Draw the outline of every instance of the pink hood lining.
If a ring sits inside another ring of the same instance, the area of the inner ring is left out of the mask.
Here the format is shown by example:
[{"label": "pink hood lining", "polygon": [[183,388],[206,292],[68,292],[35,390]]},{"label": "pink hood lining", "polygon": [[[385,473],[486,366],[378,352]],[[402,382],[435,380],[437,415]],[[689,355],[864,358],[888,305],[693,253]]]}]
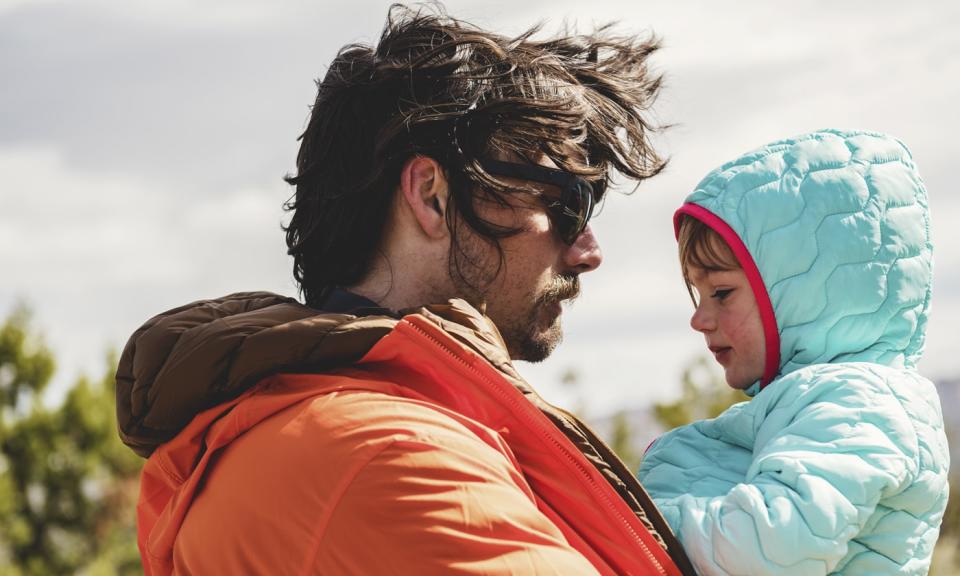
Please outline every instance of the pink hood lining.
[{"label": "pink hood lining", "polygon": [[690,216],[702,222],[719,234],[732,250],[746,275],[758,305],[765,337],[766,356],[764,371],[760,385],[761,389],[774,379],[779,370],[780,354],[780,342],[776,319],[770,298],[754,259],[738,234],[720,217],[698,204],[686,203],[676,211],[673,218],[675,238],[679,237],[680,218],[684,216]]}]

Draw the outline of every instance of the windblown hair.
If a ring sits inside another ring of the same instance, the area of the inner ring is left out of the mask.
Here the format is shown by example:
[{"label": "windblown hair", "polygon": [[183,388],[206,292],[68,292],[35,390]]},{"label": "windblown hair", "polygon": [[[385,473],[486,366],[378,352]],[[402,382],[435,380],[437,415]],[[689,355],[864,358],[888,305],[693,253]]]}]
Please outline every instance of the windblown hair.
[{"label": "windblown hair", "polygon": [[451,272],[465,279],[460,266],[471,257],[460,245],[457,226],[462,221],[480,238],[500,250],[499,240],[520,231],[495,225],[479,216],[474,205],[478,197],[506,207],[508,195],[518,193],[481,169],[478,159],[491,156],[518,157],[532,162],[545,155],[563,169],[597,182],[601,197],[613,170],[639,182],[656,174],[666,166],[649,139],[658,129],[647,117],[661,85],[661,77],[648,71],[647,58],[660,46],[655,38],[616,37],[608,25],[589,35],[568,35],[536,41],[539,25],[512,39],[484,31],[446,15],[438,4],[417,10],[394,4],[377,47],[351,43],[341,49],[321,81],[297,159],[297,173],[286,178],[297,189],[285,208],[294,214],[285,230],[288,253],[294,257],[294,274],[308,305],[318,306],[335,286],[348,286],[363,280],[377,253],[403,165],[412,155],[426,155],[441,163],[450,186]]},{"label": "windblown hair", "polygon": [[697,300],[692,284],[690,272],[692,268],[708,271],[721,271],[736,270],[742,267],[732,250],[720,234],[698,219],[688,216],[683,216],[680,221],[678,238],[679,254],[679,259],[684,280],[692,301],[696,304]]}]

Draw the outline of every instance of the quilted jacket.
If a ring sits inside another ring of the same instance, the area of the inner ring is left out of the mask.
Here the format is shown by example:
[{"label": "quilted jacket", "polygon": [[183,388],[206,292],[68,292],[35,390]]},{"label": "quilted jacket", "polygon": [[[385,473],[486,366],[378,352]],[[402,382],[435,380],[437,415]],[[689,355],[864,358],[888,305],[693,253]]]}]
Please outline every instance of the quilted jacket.
[{"label": "quilted jacket", "polygon": [[767,145],[711,172],[690,195],[676,217],[697,217],[722,235],[739,258],[761,309],[768,352],[765,376],[748,390],[753,399],[733,406],[718,417],[675,429],[656,440],[645,456],[638,475],[702,574],[926,574],[947,500],[949,458],[938,396],[933,384],[915,371],[923,348],[931,292],[932,252],[926,192],[908,150],[896,139],[877,133],[826,130]]}]

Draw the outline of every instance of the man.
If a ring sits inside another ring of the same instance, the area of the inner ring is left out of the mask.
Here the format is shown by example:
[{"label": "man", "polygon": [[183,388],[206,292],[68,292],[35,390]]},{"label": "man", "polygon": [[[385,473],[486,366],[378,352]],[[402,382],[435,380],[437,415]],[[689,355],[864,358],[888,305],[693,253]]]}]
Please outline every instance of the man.
[{"label": "man", "polygon": [[308,127],[302,136],[286,243],[307,305],[268,293],[249,293],[190,304],[151,319],[130,338],[117,371],[118,413],[123,440],[148,460],[143,471],[138,516],[139,545],[147,574],[678,574],[691,571],[682,551],[642,489],[612,452],[574,417],[543,402],[519,377],[510,359],[543,360],[560,341],[561,303],[579,294],[579,275],[600,266],[601,253],[588,221],[613,169],[639,181],[657,173],[664,164],[652,148],[645,114],[660,85],[645,65],[656,44],[599,34],[534,41],[531,32],[510,40],[444,16],[394,7],[377,47],[351,45],[341,49],[319,87]]}]

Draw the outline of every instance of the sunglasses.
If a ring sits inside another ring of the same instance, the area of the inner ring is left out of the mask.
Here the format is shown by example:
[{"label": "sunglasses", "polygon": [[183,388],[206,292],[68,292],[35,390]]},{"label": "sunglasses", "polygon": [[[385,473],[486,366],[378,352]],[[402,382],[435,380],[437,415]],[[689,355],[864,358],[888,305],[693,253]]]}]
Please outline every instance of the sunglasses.
[{"label": "sunglasses", "polygon": [[559,199],[541,196],[554,229],[565,244],[572,245],[583,232],[592,216],[596,201],[596,196],[602,195],[603,187],[598,181],[596,191],[592,184],[583,178],[564,171],[531,164],[520,164],[491,159],[479,159],[480,166],[491,175],[521,179],[559,187],[561,193]]}]

